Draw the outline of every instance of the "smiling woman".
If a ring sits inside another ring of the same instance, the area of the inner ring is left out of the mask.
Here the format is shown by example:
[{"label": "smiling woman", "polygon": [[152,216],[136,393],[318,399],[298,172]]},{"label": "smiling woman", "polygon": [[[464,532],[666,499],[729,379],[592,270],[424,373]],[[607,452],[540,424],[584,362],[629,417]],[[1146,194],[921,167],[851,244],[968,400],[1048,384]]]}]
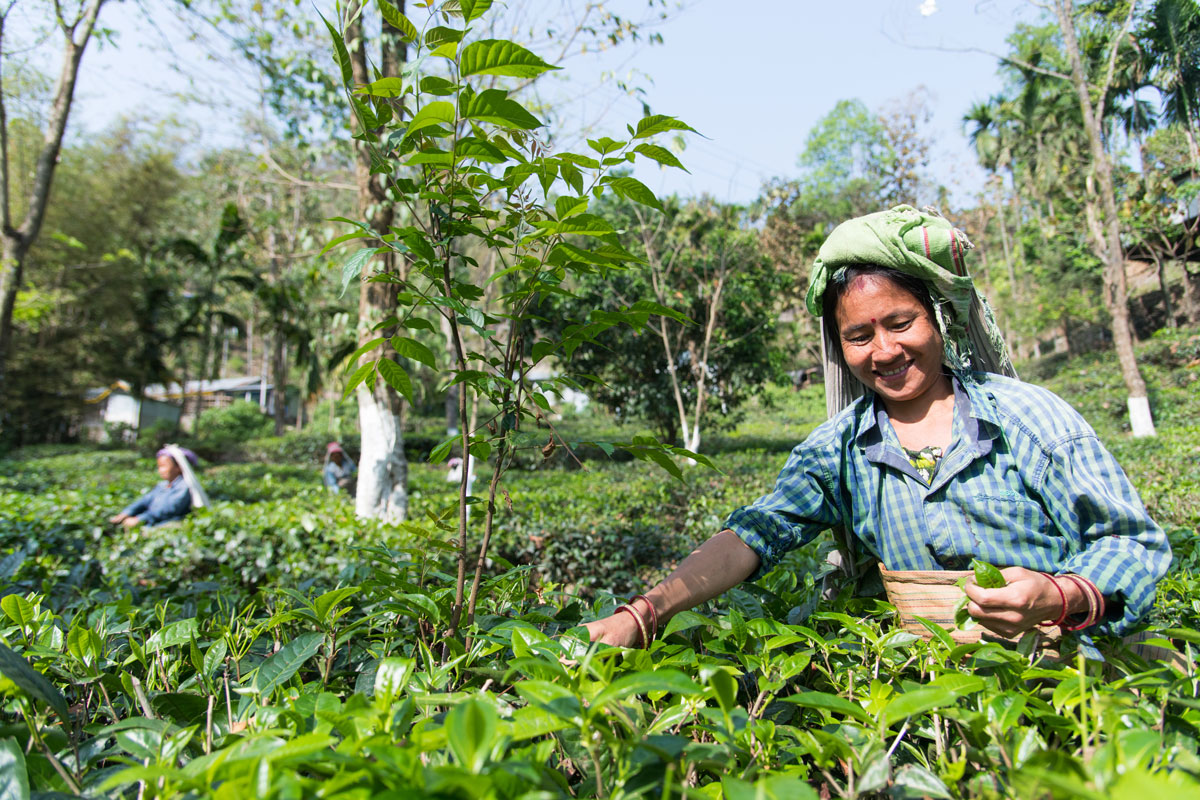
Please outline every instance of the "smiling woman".
[{"label": "smiling woman", "polygon": [[806,306],[822,319],[830,419],[793,450],[772,492],[729,515],[724,530],[697,549],[671,576],[613,616],[587,625],[593,639],[621,645],[648,644],[658,623],[776,565],[785,553],[831,527],[848,530],[843,561],[851,570],[865,559],[892,574],[965,569],[973,558],[1003,567],[1004,586],[967,585],[968,613],[994,633],[1010,638],[1045,623],[1070,631],[1125,633],[1138,624],[1154,603],[1155,586],[1170,564],[1170,547],[1162,530],[1151,520],[1124,472],[1081,416],[1057,395],[1015,379],[989,311],[966,271],[967,238],[941,218],[902,206],[843,223],[827,239],[813,268]]},{"label": "smiling woman", "polygon": [[842,269],[825,290],[824,319],[835,321],[842,357],[852,375],[884,401],[901,444],[914,451],[930,445],[945,449],[950,442],[953,401],[952,383],[941,365],[945,342],[937,327],[935,311],[927,289],[917,280],[894,269],[871,264]]}]

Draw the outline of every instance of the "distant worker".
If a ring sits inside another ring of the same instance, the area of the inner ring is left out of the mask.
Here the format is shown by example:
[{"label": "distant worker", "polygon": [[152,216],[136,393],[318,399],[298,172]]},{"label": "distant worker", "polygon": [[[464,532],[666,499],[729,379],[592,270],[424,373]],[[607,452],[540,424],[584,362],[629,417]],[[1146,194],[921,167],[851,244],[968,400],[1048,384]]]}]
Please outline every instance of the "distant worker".
[{"label": "distant worker", "polygon": [[330,491],[336,493],[342,490],[347,491],[353,498],[356,488],[356,482],[354,478],[356,471],[355,463],[337,442],[331,442],[327,445],[323,476],[324,484]]},{"label": "distant worker", "polygon": [[109,520],[113,524],[118,524],[131,529],[140,525],[151,527],[180,520],[194,508],[207,506],[209,501],[193,470],[198,462],[196,454],[188,449],[170,443],[156,453],[157,470],[162,481],[145,494]]}]

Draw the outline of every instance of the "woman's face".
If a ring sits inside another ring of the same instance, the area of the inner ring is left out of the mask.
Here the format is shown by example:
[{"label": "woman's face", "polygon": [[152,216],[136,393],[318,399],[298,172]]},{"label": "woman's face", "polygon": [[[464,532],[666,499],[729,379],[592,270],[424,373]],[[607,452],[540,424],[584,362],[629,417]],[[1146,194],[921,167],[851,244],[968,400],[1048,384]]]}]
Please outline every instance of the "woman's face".
[{"label": "woman's face", "polygon": [[917,297],[889,279],[878,275],[856,276],[837,303],[836,318],[844,359],[852,374],[886,401],[905,402],[919,398],[940,379],[942,373],[943,339],[928,312]]},{"label": "woman's face", "polygon": [[162,479],[168,482],[172,481],[182,473],[175,459],[168,455],[157,456],[156,460],[158,473]]}]

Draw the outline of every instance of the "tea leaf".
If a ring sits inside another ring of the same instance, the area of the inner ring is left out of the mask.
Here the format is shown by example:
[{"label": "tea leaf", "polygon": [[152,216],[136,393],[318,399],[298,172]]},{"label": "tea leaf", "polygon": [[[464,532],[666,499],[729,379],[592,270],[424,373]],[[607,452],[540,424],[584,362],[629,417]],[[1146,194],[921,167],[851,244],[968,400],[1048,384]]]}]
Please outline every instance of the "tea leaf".
[{"label": "tea leaf", "polygon": [[0,673],[10,680],[25,693],[44,702],[52,708],[65,723],[70,720],[68,705],[62,693],[24,659],[5,645],[0,644]]},{"label": "tea leaf", "polygon": [[494,708],[489,704],[481,700],[473,698],[460,703],[449,712],[446,719],[446,730],[448,743],[458,762],[473,774],[477,774],[482,770],[496,737],[497,727],[497,716]]},{"label": "tea leaf", "polygon": [[308,659],[315,655],[325,636],[318,632],[310,632],[302,635],[289,642],[260,665],[251,687],[253,692],[262,695],[268,695],[278,687],[292,678]]},{"label": "tea leaf", "polygon": [[27,770],[23,751],[14,739],[10,738],[0,739],[0,800],[30,800],[30,790]]},{"label": "tea leaf", "polygon": [[808,708],[817,709],[850,717],[864,724],[869,725],[873,723],[872,717],[860,706],[839,696],[817,691],[808,691],[782,698],[783,702],[793,703]]},{"label": "tea leaf", "polygon": [[547,63],[535,54],[511,41],[486,39],[473,42],[462,49],[460,59],[460,76],[465,77],[472,75],[493,75],[523,78],[533,78],[549,70],[559,69]]},{"label": "tea leaf", "polygon": [[956,699],[956,695],[948,689],[938,686],[932,686],[904,693],[897,696],[889,702],[884,711],[883,720],[885,727],[910,716],[919,715],[931,710],[953,704]]},{"label": "tea leaf", "polygon": [[889,793],[892,797],[903,798],[951,798],[952,794],[944,782],[938,777],[927,769],[918,765],[909,764],[897,770],[893,778],[893,790]]},{"label": "tea leaf", "polygon": [[37,620],[33,607],[25,597],[17,594],[11,594],[0,599],[0,609],[15,623],[22,628],[28,627]]},{"label": "tea leaf", "polygon": [[975,581],[980,587],[989,589],[996,588],[1002,588],[1007,585],[1007,581],[998,568],[990,564],[973,558],[971,565],[974,571]]}]

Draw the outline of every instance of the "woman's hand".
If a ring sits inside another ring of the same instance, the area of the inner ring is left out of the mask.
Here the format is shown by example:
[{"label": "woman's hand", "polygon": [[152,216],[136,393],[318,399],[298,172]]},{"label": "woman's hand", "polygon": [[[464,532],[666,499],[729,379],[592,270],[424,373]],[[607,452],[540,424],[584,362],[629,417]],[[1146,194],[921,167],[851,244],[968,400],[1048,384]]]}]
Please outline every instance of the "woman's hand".
[{"label": "woman's hand", "polygon": [[971,617],[990,630],[1004,637],[1014,637],[1044,622],[1054,622],[1063,613],[1063,598],[1066,597],[1068,614],[1079,610],[1078,601],[1082,599],[1086,607],[1086,598],[1082,598],[1073,581],[1058,581],[1059,591],[1049,575],[1019,567],[1009,567],[1000,571],[1009,584],[1001,588],[985,589],[970,581],[963,588],[970,599],[967,610]]},{"label": "woman's hand", "polygon": [[127,517],[127,514],[120,513],[109,518],[109,523],[116,525],[123,523]]},{"label": "woman's hand", "polygon": [[590,641],[632,648],[639,647],[641,643],[641,634],[633,617],[627,613],[618,613],[614,615],[583,624],[589,633]]},{"label": "woman's hand", "polygon": [[[661,583],[646,593],[647,601],[634,600],[634,608],[646,623],[648,632],[655,621],[664,625],[674,614],[715,597],[749,577],[759,566],[759,556],[731,530],[725,530],[713,536],[694,551]],[[585,624],[591,641],[627,647],[641,647],[642,633],[633,614],[623,612]],[[656,613],[651,614],[644,606],[644,602],[653,602]]]},{"label": "woman's hand", "polygon": [[130,529],[137,527],[142,523],[141,519],[135,516],[124,517],[121,523],[125,528]]}]

